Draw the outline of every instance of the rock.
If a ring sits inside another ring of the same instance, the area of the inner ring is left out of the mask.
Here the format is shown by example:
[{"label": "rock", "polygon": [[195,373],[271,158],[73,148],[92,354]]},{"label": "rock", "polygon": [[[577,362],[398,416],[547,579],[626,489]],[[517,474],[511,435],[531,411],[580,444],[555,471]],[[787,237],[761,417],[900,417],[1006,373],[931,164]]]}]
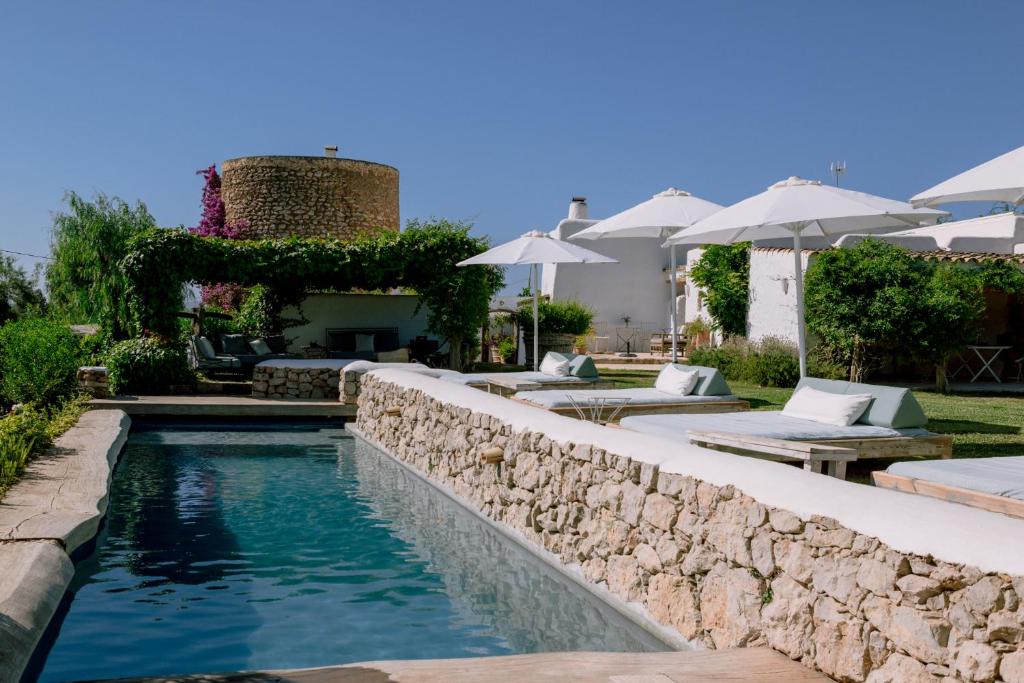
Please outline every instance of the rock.
[{"label": "rock", "polygon": [[646,496],[642,514],[644,520],[658,528],[667,531],[671,529],[677,517],[677,512],[675,504],[667,497],[659,493],[652,493]]},{"label": "rock", "polygon": [[905,598],[909,598],[918,603],[923,603],[929,598],[938,594],[941,590],[938,582],[930,578],[913,574],[909,574],[897,580],[896,584],[899,589]]},{"label": "rock", "polygon": [[993,576],[986,576],[964,590],[961,597],[965,606],[972,611],[985,615],[1002,608],[1003,604],[1002,585],[1001,581]]},{"label": "rock", "polygon": [[750,552],[754,568],[764,577],[769,577],[774,574],[776,568],[773,552],[773,543],[769,534],[765,532],[759,532],[751,539],[750,546]]},{"label": "rock", "polygon": [[893,653],[886,660],[883,666],[871,672],[866,679],[866,683],[939,683],[939,679],[928,673],[924,665],[911,657],[898,653]]},{"label": "rock", "polygon": [[1024,683],[1024,651],[1020,651],[1004,655],[999,666],[999,676],[1007,683]]},{"label": "rock", "polygon": [[834,600],[823,596],[816,601],[813,610],[813,629],[811,637],[814,648],[814,660],[816,667],[830,676],[843,680],[862,681],[870,668],[870,659],[867,642],[862,638],[865,630],[863,621],[854,618],[843,610],[843,606]]},{"label": "rock", "polygon": [[653,617],[660,623],[674,628],[685,638],[694,639],[700,632],[701,619],[695,585],[686,578],[664,574],[657,574],[651,577],[648,587],[646,604]]},{"label": "rock", "polygon": [[868,558],[862,560],[856,575],[856,581],[858,585],[876,595],[885,595],[892,590],[896,582],[896,571],[891,567],[875,559]]},{"label": "rock", "polygon": [[622,494],[620,510],[620,516],[626,523],[632,526],[636,526],[639,522],[645,501],[645,493],[641,488],[627,480],[622,482],[621,489]]},{"label": "rock", "polygon": [[760,613],[764,596],[763,582],[751,575],[749,571],[737,568],[730,569],[719,563],[706,577],[701,589],[699,602],[703,625],[717,648],[741,647],[755,644],[761,640]]},{"label": "rock", "polygon": [[857,583],[857,575],[859,564],[855,558],[843,558],[835,556],[827,556],[816,559],[812,576],[813,587],[817,590],[823,592],[841,602],[846,602]]},{"label": "rock", "polygon": [[774,530],[781,533],[790,534],[796,534],[802,532],[805,523],[796,515],[787,511],[775,508],[769,511],[769,523]]},{"label": "rock", "polygon": [[683,551],[677,542],[674,541],[670,535],[666,534],[660,539],[655,547],[657,554],[663,565],[669,565],[673,566],[678,565],[683,555]]},{"label": "rock", "polygon": [[991,647],[973,640],[969,640],[962,644],[958,650],[954,664],[955,671],[967,681],[978,682],[992,681],[997,673],[998,655]]},{"label": "rock", "polygon": [[607,560],[607,581],[609,589],[624,600],[633,601],[641,597],[642,588],[638,561],[630,556],[614,555]]},{"label": "rock", "polygon": [[800,659],[811,654],[811,636],[813,631],[812,608],[814,597],[810,591],[787,575],[783,574],[771,583],[772,596],[770,602],[763,606],[761,614],[768,645],[794,659]]},{"label": "rock", "polygon": [[798,582],[805,585],[811,582],[815,564],[815,559],[810,548],[801,543],[787,540],[782,540],[775,543],[773,551],[778,565],[782,570]]},{"label": "rock", "polygon": [[640,566],[649,573],[661,572],[663,566],[658,554],[653,547],[647,544],[639,544],[635,549],[633,554]]},{"label": "rock", "polygon": [[950,631],[950,624],[939,616],[904,606],[898,606],[892,610],[888,627],[879,629],[902,650],[921,661],[932,663],[944,663],[948,654],[946,649]]},{"label": "rock", "polygon": [[1024,634],[1024,628],[1021,623],[1021,614],[1007,611],[999,611],[989,615],[987,622],[986,636],[989,641],[1002,641],[1014,644],[1020,643]]}]

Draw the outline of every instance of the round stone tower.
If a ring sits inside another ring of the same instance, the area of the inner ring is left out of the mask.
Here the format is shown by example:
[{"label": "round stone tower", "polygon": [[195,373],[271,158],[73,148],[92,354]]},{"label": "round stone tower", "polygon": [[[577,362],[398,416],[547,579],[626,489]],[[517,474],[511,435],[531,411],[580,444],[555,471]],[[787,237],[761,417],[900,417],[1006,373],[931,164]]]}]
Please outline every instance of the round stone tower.
[{"label": "round stone tower", "polygon": [[222,163],[222,194],[228,224],[244,222],[249,226],[242,232],[244,238],[329,237],[348,239],[384,231],[399,232],[399,171],[393,167],[375,163],[334,157],[337,148],[327,148],[328,157],[294,156],[253,156],[228,160]]}]

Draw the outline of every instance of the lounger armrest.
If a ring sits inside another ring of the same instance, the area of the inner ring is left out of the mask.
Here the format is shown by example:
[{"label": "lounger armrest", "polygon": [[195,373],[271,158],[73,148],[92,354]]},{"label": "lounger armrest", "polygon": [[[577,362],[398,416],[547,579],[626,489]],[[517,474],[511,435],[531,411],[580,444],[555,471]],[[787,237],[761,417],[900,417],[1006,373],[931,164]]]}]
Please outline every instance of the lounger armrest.
[{"label": "lounger armrest", "polygon": [[691,431],[687,432],[691,443],[731,448],[803,460],[816,460],[846,462],[852,462],[858,460],[858,453],[856,449],[821,444],[803,441],[795,441],[741,434],[710,431]]}]

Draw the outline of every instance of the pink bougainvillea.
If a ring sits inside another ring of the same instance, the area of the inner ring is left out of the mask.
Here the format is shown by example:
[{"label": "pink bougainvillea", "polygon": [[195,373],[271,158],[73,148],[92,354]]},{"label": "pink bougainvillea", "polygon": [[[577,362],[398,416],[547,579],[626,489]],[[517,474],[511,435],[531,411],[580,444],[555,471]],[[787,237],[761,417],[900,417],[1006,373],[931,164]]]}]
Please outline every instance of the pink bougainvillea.
[{"label": "pink bougainvillea", "polygon": [[[248,225],[246,221],[240,221],[229,225],[226,220],[226,213],[221,191],[221,179],[214,164],[195,173],[202,176],[205,180],[202,196],[202,214],[198,225],[188,229],[193,233],[203,237],[217,237],[227,239],[240,239]],[[238,310],[244,297],[244,289],[238,285],[222,283],[203,287],[201,293],[202,304],[219,307],[225,310]]]}]

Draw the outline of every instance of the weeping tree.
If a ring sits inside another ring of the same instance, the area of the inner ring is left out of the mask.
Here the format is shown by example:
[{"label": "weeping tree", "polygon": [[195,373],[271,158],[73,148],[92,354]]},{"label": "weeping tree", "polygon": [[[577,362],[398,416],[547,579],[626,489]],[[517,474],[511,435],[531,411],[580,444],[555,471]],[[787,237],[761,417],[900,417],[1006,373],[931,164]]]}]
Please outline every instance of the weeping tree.
[{"label": "weeping tree", "polygon": [[[51,236],[51,261],[47,268],[46,277],[51,306],[54,313],[76,323],[98,323],[114,341],[128,337],[131,320],[127,293],[128,282],[119,262],[129,253],[129,243],[133,238],[156,228],[156,222],[141,201],[132,207],[120,199],[99,194],[89,201],[72,192],[65,196],[65,209],[55,215]],[[178,308],[181,304],[181,288],[176,292]]]},{"label": "weeping tree", "polygon": [[14,258],[0,254],[0,325],[9,320],[16,319],[33,310],[42,310],[45,306],[45,299],[34,280],[22,267],[18,266]]}]

